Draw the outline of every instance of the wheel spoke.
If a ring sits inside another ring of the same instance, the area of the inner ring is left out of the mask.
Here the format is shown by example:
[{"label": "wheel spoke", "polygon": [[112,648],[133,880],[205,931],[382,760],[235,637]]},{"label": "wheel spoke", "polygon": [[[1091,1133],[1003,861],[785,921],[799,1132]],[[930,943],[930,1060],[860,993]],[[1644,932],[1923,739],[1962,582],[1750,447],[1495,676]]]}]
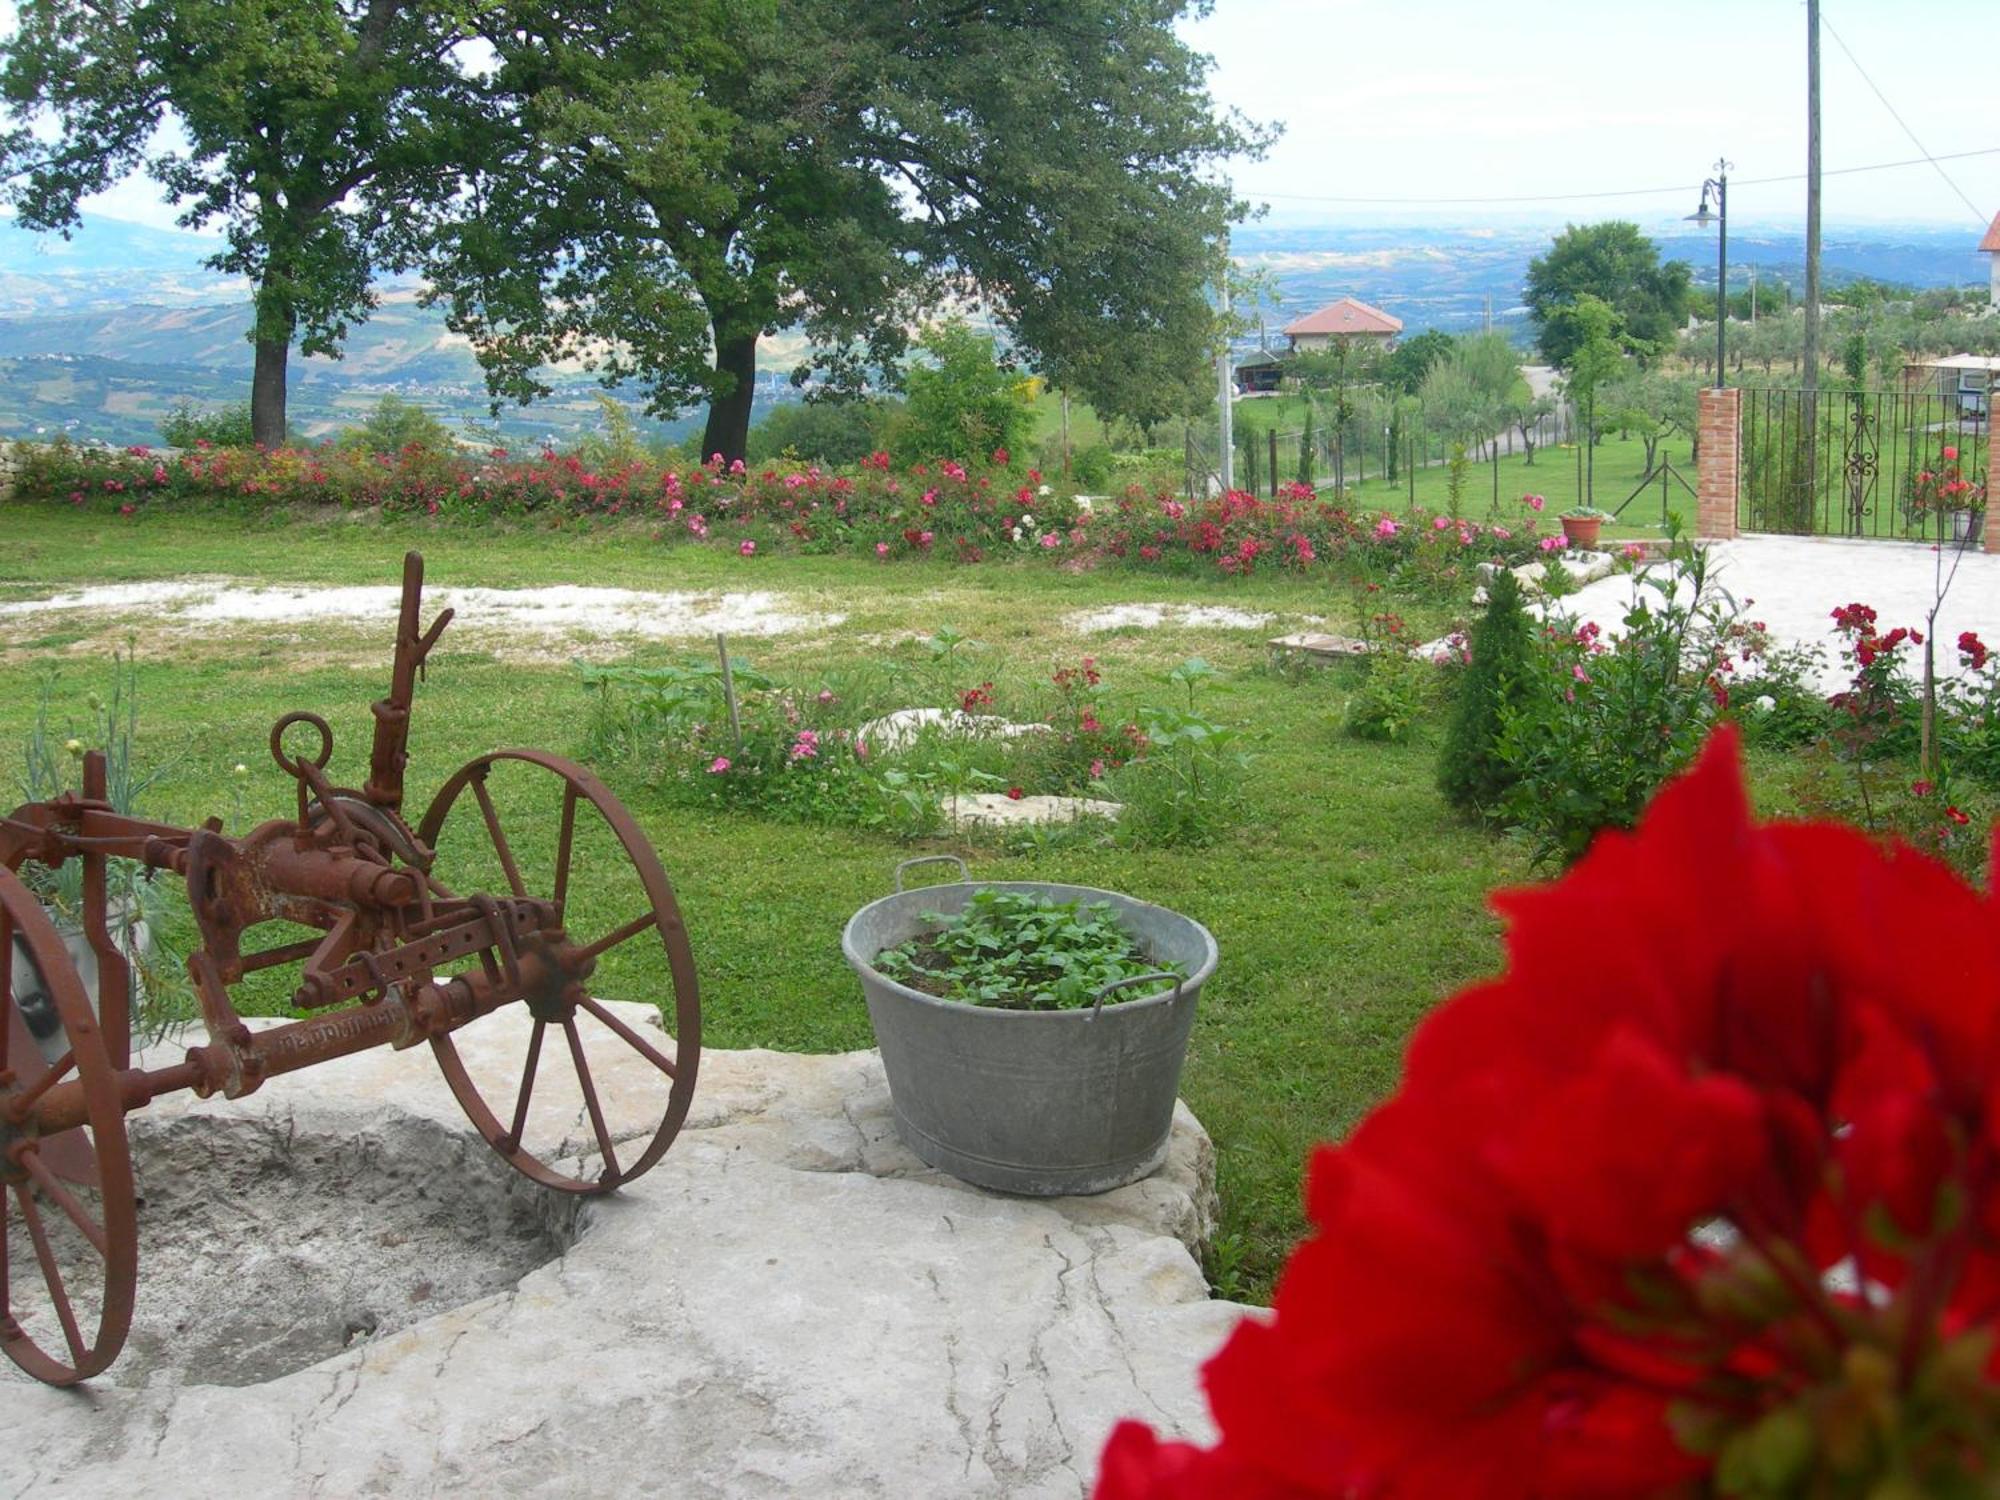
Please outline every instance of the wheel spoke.
[{"label": "wheel spoke", "polygon": [[48,1197],[55,1202],[100,1255],[108,1260],[108,1239],[104,1228],[89,1216],[75,1196],[57,1179],[42,1160],[38,1149],[22,1151],[17,1159]]},{"label": "wheel spoke", "polygon": [[486,777],[482,775],[473,778],[472,787],[490,837],[500,861],[512,894],[518,899],[526,899],[527,893],[510,847],[502,830],[486,784]]},{"label": "wheel spoke", "polygon": [[78,1326],[38,1212],[26,1185],[16,1183],[16,1193],[50,1297],[55,1309],[74,1362],[81,1366],[86,1353]]},{"label": "wheel spoke", "polygon": [[9,1114],[17,1125],[26,1120],[36,1103],[76,1065],[76,1055],[73,1046],[45,1074],[17,1096],[9,1106]]},{"label": "wheel spoke", "polygon": [[581,1007],[590,1013],[670,1078],[678,1076],[677,1065],[650,1044],[637,1032],[595,998],[586,997],[580,1001]]},{"label": "wheel spoke", "polygon": [[587,1063],[573,1016],[564,1018],[563,1023],[575,1069],[583,1094],[586,1106],[606,1167],[606,1175],[614,1182],[622,1175]]},{"label": "wheel spoke", "polygon": [[520,1151],[524,1139],[530,1099],[537,1072],[546,1023],[538,1019],[533,1027],[509,1138],[511,1150]]},{"label": "wheel spoke", "polygon": [[565,907],[570,868],[578,793],[575,783],[566,781],[552,896],[559,921]]},{"label": "wheel spoke", "polygon": [[657,916],[650,910],[602,937],[583,949],[578,956],[579,960],[595,958],[646,930],[657,926]]},{"label": "wheel spoke", "polygon": [[13,977],[14,958],[13,923],[11,911],[0,903],[0,1074],[8,1069],[13,1029],[8,1019],[13,1010]]}]

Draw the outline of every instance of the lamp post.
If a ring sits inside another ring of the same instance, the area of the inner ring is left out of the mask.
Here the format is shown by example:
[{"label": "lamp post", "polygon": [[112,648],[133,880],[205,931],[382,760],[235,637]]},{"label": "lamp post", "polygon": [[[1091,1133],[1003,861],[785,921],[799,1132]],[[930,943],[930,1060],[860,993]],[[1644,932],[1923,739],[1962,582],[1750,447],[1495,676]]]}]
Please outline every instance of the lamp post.
[{"label": "lamp post", "polygon": [[[1687,216],[1687,220],[1705,228],[1711,222],[1718,224],[1718,273],[1715,389],[1722,389],[1725,383],[1725,335],[1727,312],[1727,235],[1726,210],[1727,172],[1733,164],[1720,158],[1715,165],[1716,175],[1702,183],[1700,206],[1695,214]],[[1714,214],[1709,210],[1711,192],[1716,204]]]}]

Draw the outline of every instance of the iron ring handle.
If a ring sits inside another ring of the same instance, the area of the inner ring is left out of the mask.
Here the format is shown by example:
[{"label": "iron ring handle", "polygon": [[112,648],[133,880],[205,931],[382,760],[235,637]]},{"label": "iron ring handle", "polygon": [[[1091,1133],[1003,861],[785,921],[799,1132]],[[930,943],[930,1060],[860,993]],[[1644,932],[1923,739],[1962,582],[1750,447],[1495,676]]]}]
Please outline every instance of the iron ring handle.
[{"label": "iron ring handle", "polygon": [[330,762],[333,745],[333,736],[330,726],[321,716],[307,711],[295,711],[280,718],[274,725],[270,735],[270,750],[279,768],[296,780],[305,779],[301,767],[308,763],[302,758],[295,760],[285,754],[283,743],[284,735],[294,724],[306,724],[315,729],[320,737],[320,746],[317,756],[309,763],[321,770]]},{"label": "iron ring handle", "polygon": [[1107,996],[1118,990],[1154,981],[1173,980],[1173,998],[1178,999],[1183,988],[1184,976],[1171,971],[1155,971],[1108,982],[1098,990],[1092,1007],[1090,1019],[1095,1021]]},{"label": "iron ring handle", "polygon": [[899,862],[895,867],[894,874],[897,893],[903,893],[906,888],[903,882],[904,871],[915,866],[934,863],[951,863],[957,865],[960,883],[970,883],[969,871],[964,859],[954,854],[937,854],[917,857]]}]

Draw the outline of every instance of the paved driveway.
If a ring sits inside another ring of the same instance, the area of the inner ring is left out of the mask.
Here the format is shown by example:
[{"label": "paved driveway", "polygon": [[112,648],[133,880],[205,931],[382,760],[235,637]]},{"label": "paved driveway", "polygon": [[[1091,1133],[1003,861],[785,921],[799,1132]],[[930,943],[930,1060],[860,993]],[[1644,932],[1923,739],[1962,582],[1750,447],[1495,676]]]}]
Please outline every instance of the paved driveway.
[{"label": "paved driveway", "polygon": [[[1938,671],[1943,675],[1959,668],[1955,644],[1960,631],[1973,630],[1990,646],[2000,647],[2000,554],[1939,552],[1922,544],[1761,536],[1710,544],[1711,580],[1745,603],[1745,617],[1762,621],[1781,640],[1821,644],[1828,662],[1820,681],[1830,692],[1845,684],[1831,614],[1834,609],[1856,601],[1874,607],[1883,631],[1899,626],[1921,629],[1940,591],[1948,585],[1936,623]],[[1616,575],[1588,585],[1561,602],[1566,611],[1616,630],[1632,596],[1633,578]]]}]

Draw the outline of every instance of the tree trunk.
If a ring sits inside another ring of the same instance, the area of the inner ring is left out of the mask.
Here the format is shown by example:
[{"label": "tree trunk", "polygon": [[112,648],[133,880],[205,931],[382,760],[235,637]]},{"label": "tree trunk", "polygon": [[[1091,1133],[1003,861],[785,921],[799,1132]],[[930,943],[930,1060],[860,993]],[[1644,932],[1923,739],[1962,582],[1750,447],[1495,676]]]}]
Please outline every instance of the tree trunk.
[{"label": "tree trunk", "polygon": [[259,339],[254,341],[254,360],[251,409],[253,439],[259,446],[274,449],[284,445],[287,427],[287,365],[290,339]]},{"label": "tree trunk", "polygon": [[719,374],[734,378],[731,387],[711,400],[702,445],[703,459],[720,454],[726,463],[745,458],[753,400],[758,331],[739,332],[724,321],[715,325],[716,360],[714,365]]}]

